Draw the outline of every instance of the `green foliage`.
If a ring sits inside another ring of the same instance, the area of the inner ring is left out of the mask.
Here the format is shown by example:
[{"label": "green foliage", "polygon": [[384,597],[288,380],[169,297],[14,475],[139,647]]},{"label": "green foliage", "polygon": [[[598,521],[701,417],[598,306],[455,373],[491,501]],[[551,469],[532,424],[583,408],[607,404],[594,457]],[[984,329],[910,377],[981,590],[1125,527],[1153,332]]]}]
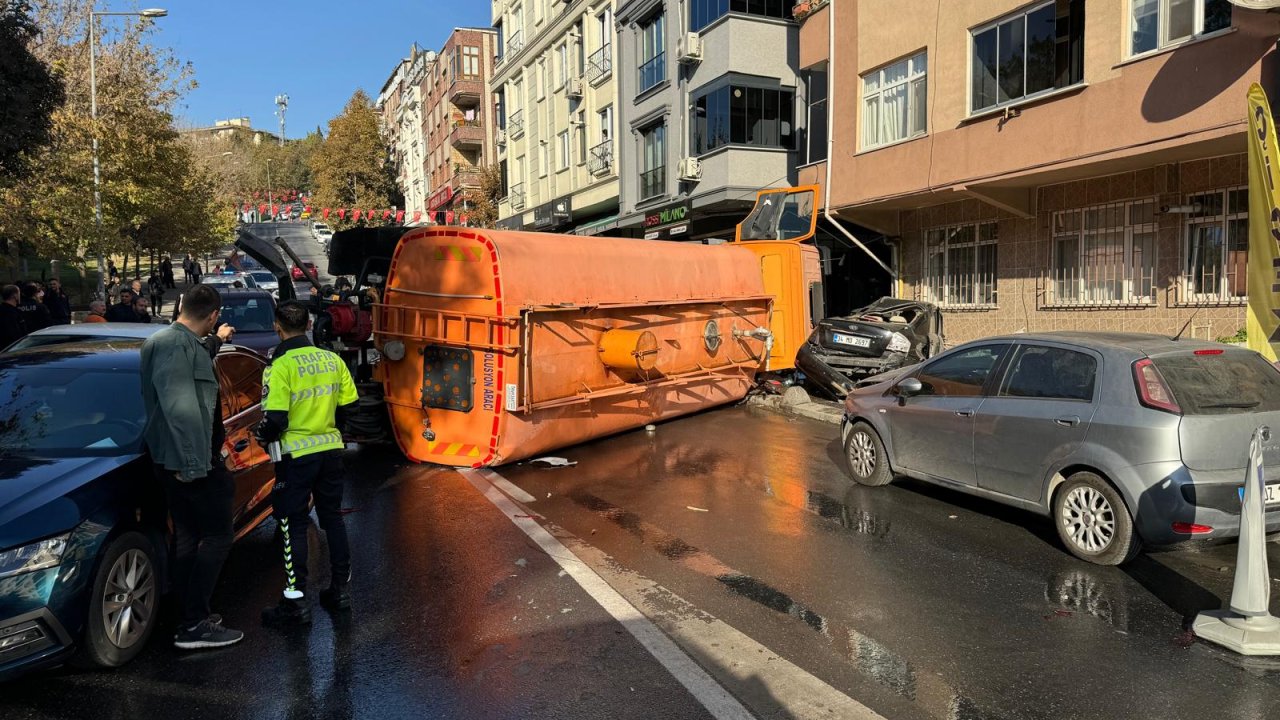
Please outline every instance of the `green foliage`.
[{"label": "green foliage", "polygon": [[1232,336],[1226,336],[1217,338],[1217,342],[1233,344],[1242,344],[1247,342],[1247,329],[1241,328]]},{"label": "green foliage", "polygon": [[[381,135],[379,115],[369,97],[362,90],[357,90],[339,115],[330,121],[328,135],[310,157],[313,206],[367,210],[383,210],[403,206],[403,198],[396,183],[392,165],[388,160],[388,150]],[[330,223],[337,229],[344,229],[355,224],[330,214]]]},{"label": "green foliage", "polygon": [[48,65],[34,55],[31,48],[39,34],[32,16],[31,4],[26,0],[0,0],[0,113],[0,182],[18,180],[29,172],[29,154],[51,143],[52,113],[64,100],[64,85]]}]

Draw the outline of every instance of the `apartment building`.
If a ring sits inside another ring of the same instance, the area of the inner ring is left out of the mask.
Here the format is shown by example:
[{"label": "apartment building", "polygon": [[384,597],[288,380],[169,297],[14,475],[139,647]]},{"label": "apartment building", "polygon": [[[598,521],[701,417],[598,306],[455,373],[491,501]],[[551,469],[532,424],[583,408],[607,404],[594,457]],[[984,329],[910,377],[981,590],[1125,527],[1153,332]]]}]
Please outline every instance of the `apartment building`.
[{"label": "apartment building", "polygon": [[422,174],[427,191],[421,208],[409,207],[410,212],[421,209],[440,224],[461,224],[473,200],[472,195],[480,189],[480,169],[496,161],[495,134],[497,123],[496,110],[490,98],[489,85],[494,67],[493,57],[497,47],[495,30],[487,28],[455,28],[432,62],[425,66],[422,78],[417,84],[421,99],[421,134],[423,141]]},{"label": "apartment building", "polygon": [[589,235],[613,232],[618,223],[617,100],[614,55],[613,0],[492,0],[492,22],[501,42],[492,84],[499,115],[498,150],[504,177],[504,196],[499,205],[499,227]]},{"label": "apartment building", "polygon": [[425,210],[427,197],[432,189],[430,179],[424,172],[426,146],[422,131],[422,82],[436,61],[436,52],[419,48],[416,43],[411,46],[410,54],[398,64],[382,87],[376,104],[381,116],[384,135],[396,170],[398,183],[405,198],[406,210]]},{"label": "apartment building", "polygon": [[[1145,331],[1213,338],[1233,335],[1244,326],[1248,224],[1245,95],[1250,82],[1260,82],[1274,98],[1280,92],[1274,71],[1280,15],[1235,7],[1227,0],[1012,0],[853,2],[845,0],[813,10],[801,25],[799,63],[806,77],[828,85],[833,114],[829,204],[835,214],[893,242],[898,294],[942,305],[950,344],[1000,333],[1049,330]],[[799,182],[824,182],[829,169],[824,160],[800,168]]]},{"label": "apartment building", "polygon": [[793,184],[804,134],[798,56],[799,35],[790,0],[622,0],[617,7],[618,33],[619,146],[620,166],[620,233],[637,237],[689,240],[732,237],[733,228],[749,210],[759,189]]}]

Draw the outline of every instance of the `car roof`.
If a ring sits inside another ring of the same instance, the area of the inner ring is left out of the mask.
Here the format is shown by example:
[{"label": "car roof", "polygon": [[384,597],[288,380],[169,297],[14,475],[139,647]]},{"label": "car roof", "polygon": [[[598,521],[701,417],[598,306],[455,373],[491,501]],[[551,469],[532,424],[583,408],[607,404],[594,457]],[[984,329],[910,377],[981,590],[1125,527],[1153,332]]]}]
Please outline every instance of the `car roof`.
[{"label": "car roof", "polygon": [[268,298],[272,297],[269,291],[259,288],[237,288],[230,287],[226,288],[220,288],[218,291],[223,298],[230,297],[255,297],[259,296]]},{"label": "car roof", "polygon": [[66,325],[54,325],[34,331],[28,335],[40,336],[57,335],[68,335],[89,337],[104,336],[144,339],[167,326],[163,324],[150,323],[104,322],[102,323],[82,323]]},{"label": "car roof", "polygon": [[1141,333],[1092,332],[1070,331],[1053,331],[1049,332],[1025,333],[986,338],[986,341],[996,340],[1022,342],[1046,341],[1072,344],[1101,349],[1112,349],[1147,355],[1154,355],[1208,348],[1222,348],[1224,344],[1186,338],[1175,340],[1165,335]]}]

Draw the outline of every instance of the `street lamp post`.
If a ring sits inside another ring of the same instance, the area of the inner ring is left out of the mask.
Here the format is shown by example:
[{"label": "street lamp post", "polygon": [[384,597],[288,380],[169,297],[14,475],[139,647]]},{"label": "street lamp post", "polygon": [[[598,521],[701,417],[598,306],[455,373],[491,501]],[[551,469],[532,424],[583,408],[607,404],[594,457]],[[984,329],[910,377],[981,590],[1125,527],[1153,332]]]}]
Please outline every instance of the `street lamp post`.
[{"label": "street lamp post", "polygon": [[165,17],[168,11],[161,9],[147,9],[135,12],[94,12],[91,3],[88,26],[90,62],[91,117],[93,130],[92,145],[92,155],[94,190],[94,205],[97,234],[98,298],[105,298],[105,282],[106,264],[102,249],[103,219],[102,214],[97,105],[96,90],[96,41],[95,18],[106,16],[131,16],[149,18]]}]

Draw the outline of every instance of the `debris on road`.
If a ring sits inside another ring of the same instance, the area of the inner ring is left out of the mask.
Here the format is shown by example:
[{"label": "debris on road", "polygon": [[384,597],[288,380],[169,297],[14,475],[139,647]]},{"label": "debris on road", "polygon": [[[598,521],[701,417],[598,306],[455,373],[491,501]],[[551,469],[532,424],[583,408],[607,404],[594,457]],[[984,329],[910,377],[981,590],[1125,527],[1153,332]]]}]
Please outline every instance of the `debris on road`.
[{"label": "debris on road", "polygon": [[692,506],[685,506],[689,510],[699,512],[709,512],[708,509]]},{"label": "debris on road", "polygon": [[528,561],[523,557],[516,560],[515,563],[518,566],[522,567],[527,567]]},{"label": "debris on road", "polygon": [[529,461],[530,464],[539,463],[543,463],[551,467],[567,467],[576,465],[577,461],[571,461],[562,457],[548,456],[533,459]]}]

